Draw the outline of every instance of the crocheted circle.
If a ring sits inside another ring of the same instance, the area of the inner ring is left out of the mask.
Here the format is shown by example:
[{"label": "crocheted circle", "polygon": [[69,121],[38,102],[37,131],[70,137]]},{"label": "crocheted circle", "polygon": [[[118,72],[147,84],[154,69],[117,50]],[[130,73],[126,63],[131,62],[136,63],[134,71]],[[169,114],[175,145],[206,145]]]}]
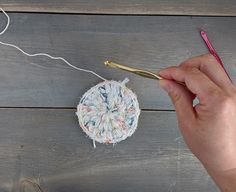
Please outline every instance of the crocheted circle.
[{"label": "crocheted circle", "polygon": [[139,105],[136,95],[129,89],[124,84],[128,81],[119,82],[111,80],[102,82],[91,88],[83,95],[77,107],[77,111],[76,113],[78,117],[80,125],[84,132],[94,141],[101,143],[116,143],[121,141],[132,135],[135,131],[137,127],[140,112]]}]

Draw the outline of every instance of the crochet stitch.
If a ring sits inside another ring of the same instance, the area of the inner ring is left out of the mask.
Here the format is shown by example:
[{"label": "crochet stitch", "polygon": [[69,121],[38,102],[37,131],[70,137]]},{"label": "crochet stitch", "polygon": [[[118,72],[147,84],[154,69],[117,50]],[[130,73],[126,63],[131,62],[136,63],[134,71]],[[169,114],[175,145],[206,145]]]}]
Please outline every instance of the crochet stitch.
[{"label": "crochet stitch", "polygon": [[138,123],[138,119],[140,114],[139,104],[136,95],[129,89],[125,85],[127,78],[123,82],[111,81],[107,81],[102,82],[91,88],[83,95],[77,107],[77,114],[80,125],[83,130],[94,142],[94,148],[95,146],[95,141],[108,144],[113,143],[113,144],[121,141],[132,135],[135,131],[137,127]]}]

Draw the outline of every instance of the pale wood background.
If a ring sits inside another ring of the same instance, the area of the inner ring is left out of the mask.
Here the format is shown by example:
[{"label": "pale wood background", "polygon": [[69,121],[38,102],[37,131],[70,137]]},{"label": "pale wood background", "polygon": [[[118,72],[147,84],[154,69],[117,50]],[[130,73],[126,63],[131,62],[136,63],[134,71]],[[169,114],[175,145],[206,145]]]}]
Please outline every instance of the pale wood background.
[{"label": "pale wood background", "polygon": [[140,14],[144,15],[148,14],[157,15],[193,15],[232,16],[236,16],[236,2],[233,0],[200,0],[196,1],[192,0],[140,0],[87,0],[49,0],[1,0],[1,6],[7,10],[11,11],[28,12],[40,12],[69,13],[77,13],[108,14]]},{"label": "pale wood background", "polygon": [[[76,66],[93,70],[108,79],[122,80],[127,76],[131,81],[126,85],[137,93],[142,111],[137,132],[130,138],[114,146],[100,145],[93,149],[91,142],[80,129],[75,114],[75,107],[83,93],[89,88],[101,81],[94,76],[73,70],[61,63],[43,57],[35,58],[29,58],[12,48],[0,46],[0,191],[7,192],[19,192],[19,184],[22,179],[29,178],[40,182],[41,187],[48,192],[107,191],[158,191],[169,192],[214,191],[218,190],[200,163],[189,151],[185,145],[178,130],[176,118],[170,100],[159,87],[157,82],[112,69],[104,68],[103,60],[110,59],[133,66],[145,68],[155,71],[168,66],[176,65],[185,59],[208,52],[198,33],[198,27],[205,28],[224,62],[227,70],[234,81],[236,80],[236,56],[235,52],[236,38],[236,17],[209,17],[213,15],[222,16],[235,16],[235,1],[202,1],[124,1],[70,1],[1,1],[0,5],[7,10],[10,10],[11,24],[7,33],[0,37],[1,41],[17,44],[25,50],[32,53],[39,52],[46,52],[56,56],[63,56]],[[0,28],[4,27],[4,16],[0,13]]]}]

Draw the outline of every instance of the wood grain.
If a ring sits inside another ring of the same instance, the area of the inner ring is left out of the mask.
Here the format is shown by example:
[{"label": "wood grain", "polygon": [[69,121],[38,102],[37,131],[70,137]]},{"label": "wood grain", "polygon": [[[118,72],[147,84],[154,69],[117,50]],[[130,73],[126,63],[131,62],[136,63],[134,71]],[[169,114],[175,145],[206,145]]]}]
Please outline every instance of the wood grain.
[{"label": "wood grain", "polygon": [[134,135],[126,140],[114,146],[109,145],[97,144],[97,149],[93,149],[91,140],[87,138],[78,125],[74,110],[24,109],[0,109],[0,158],[1,162],[0,171],[0,189],[5,192],[12,191],[14,192],[19,191],[19,182],[26,178],[29,178],[35,181],[40,181],[40,185],[45,191],[56,192],[68,191],[73,192],[78,191],[82,192],[97,191],[135,191],[139,192],[148,191],[177,191],[182,192],[207,191],[212,192],[217,190],[214,184],[196,158],[189,152],[184,144],[176,125],[176,120],[174,112],[142,112],[138,128]]},{"label": "wood grain", "polygon": [[[172,110],[172,105],[165,93],[159,88],[156,81],[146,79],[120,71],[103,67],[103,61],[109,59],[132,66],[157,71],[163,68],[177,64],[190,57],[208,52],[196,29],[200,27],[206,30],[223,60],[226,68],[233,80],[236,81],[236,56],[235,52],[236,40],[236,17],[191,17],[183,15],[226,16],[236,16],[236,2],[232,0],[224,1],[218,0],[180,1],[168,0],[149,0],[145,1],[137,0],[128,1],[114,0],[92,0],[88,1],[74,0],[65,1],[27,0],[2,0],[0,6],[8,11],[25,13],[10,13],[12,24],[9,29],[0,39],[2,41],[17,44],[29,53],[43,52],[64,57],[70,62],[78,67],[93,70],[108,79],[122,80],[127,76],[130,80],[127,86],[134,90],[138,97],[142,110],[138,129],[132,137],[114,146],[97,144],[97,148],[93,149],[92,144],[79,127],[74,108],[85,91],[100,81],[94,76],[73,70],[61,62],[53,61],[44,57],[30,58],[11,48],[0,45],[0,191],[7,192],[18,192],[20,188],[20,182],[25,179],[31,179],[39,183],[45,191],[53,192],[100,191],[129,192],[137,191],[196,192],[201,191],[216,192],[217,188],[202,166],[186,147],[177,128],[175,113],[161,110]],[[0,31],[4,26],[4,16],[0,13]],[[177,17],[169,16],[150,16],[153,15],[181,15]],[[43,14],[24,12],[42,12]],[[48,12],[63,14],[48,14]],[[119,14],[117,15],[102,15],[104,14]],[[146,110],[160,110],[151,112]],[[35,106],[42,109],[33,109]]]},{"label": "wood grain", "polygon": [[236,2],[233,0],[229,0],[225,1],[221,0],[200,0],[196,1],[192,0],[187,1],[185,0],[134,0],[130,1],[120,0],[92,0],[88,1],[80,0],[70,0],[66,1],[60,0],[19,0],[2,0],[1,5],[4,9],[9,11],[30,12],[45,12],[68,13],[75,13],[98,14],[137,14],[160,15],[197,15],[220,16],[236,16]]},{"label": "wood grain", "polygon": [[[173,109],[172,105],[168,97],[159,87],[156,81],[147,79],[114,69],[107,68],[102,64],[105,60],[109,59],[132,66],[149,69],[155,72],[163,68],[177,64],[190,57],[208,52],[204,44],[197,31],[197,27],[203,27],[208,33],[210,38],[218,51],[224,62],[227,70],[234,81],[236,80],[236,55],[234,51],[236,48],[236,18],[180,17],[128,16],[76,15],[30,14],[10,14],[12,21],[9,30],[1,37],[1,41],[17,44],[29,53],[46,52],[55,56],[60,56],[64,57],[73,64],[79,67],[93,70],[108,79],[121,80],[127,77],[131,80],[127,85],[137,94],[142,109]],[[63,63],[51,60],[44,57],[32,58],[24,56],[18,51],[13,48],[7,47],[0,45],[0,106],[11,107],[75,107],[85,91],[100,81],[97,77],[83,72],[79,72],[69,68]]]}]

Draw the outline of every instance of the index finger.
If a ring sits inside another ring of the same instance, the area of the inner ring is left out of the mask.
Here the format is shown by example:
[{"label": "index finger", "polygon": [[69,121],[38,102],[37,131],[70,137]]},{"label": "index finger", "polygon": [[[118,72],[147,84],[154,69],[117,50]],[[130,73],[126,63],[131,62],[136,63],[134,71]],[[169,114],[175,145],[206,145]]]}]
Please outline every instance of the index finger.
[{"label": "index finger", "polygon": [[163,78],[170,79],[177,81],[185,82],[185,83],[187,87],[192,93],[196,95],[199,100],[200,104],[204,104],[205,105],[209,103],[212,99],[212,97],[214,97],[218,95],[221,91],[221,89],[205,74],[195,67],[191,68],[171,67],[160,71],[159,73]]},{"label": "index finger", "polygon": [[197,68],[205,74],[216,84],[223,89],[226,90],[231,86],[228,85],[232,85],[232,83],[224,69],[218,62],[215,58],[215,57],[210,54],[204,54],[206,55],[197,56],[185,61],[181,64],[179,65],[182,67],[195,67]]}]

